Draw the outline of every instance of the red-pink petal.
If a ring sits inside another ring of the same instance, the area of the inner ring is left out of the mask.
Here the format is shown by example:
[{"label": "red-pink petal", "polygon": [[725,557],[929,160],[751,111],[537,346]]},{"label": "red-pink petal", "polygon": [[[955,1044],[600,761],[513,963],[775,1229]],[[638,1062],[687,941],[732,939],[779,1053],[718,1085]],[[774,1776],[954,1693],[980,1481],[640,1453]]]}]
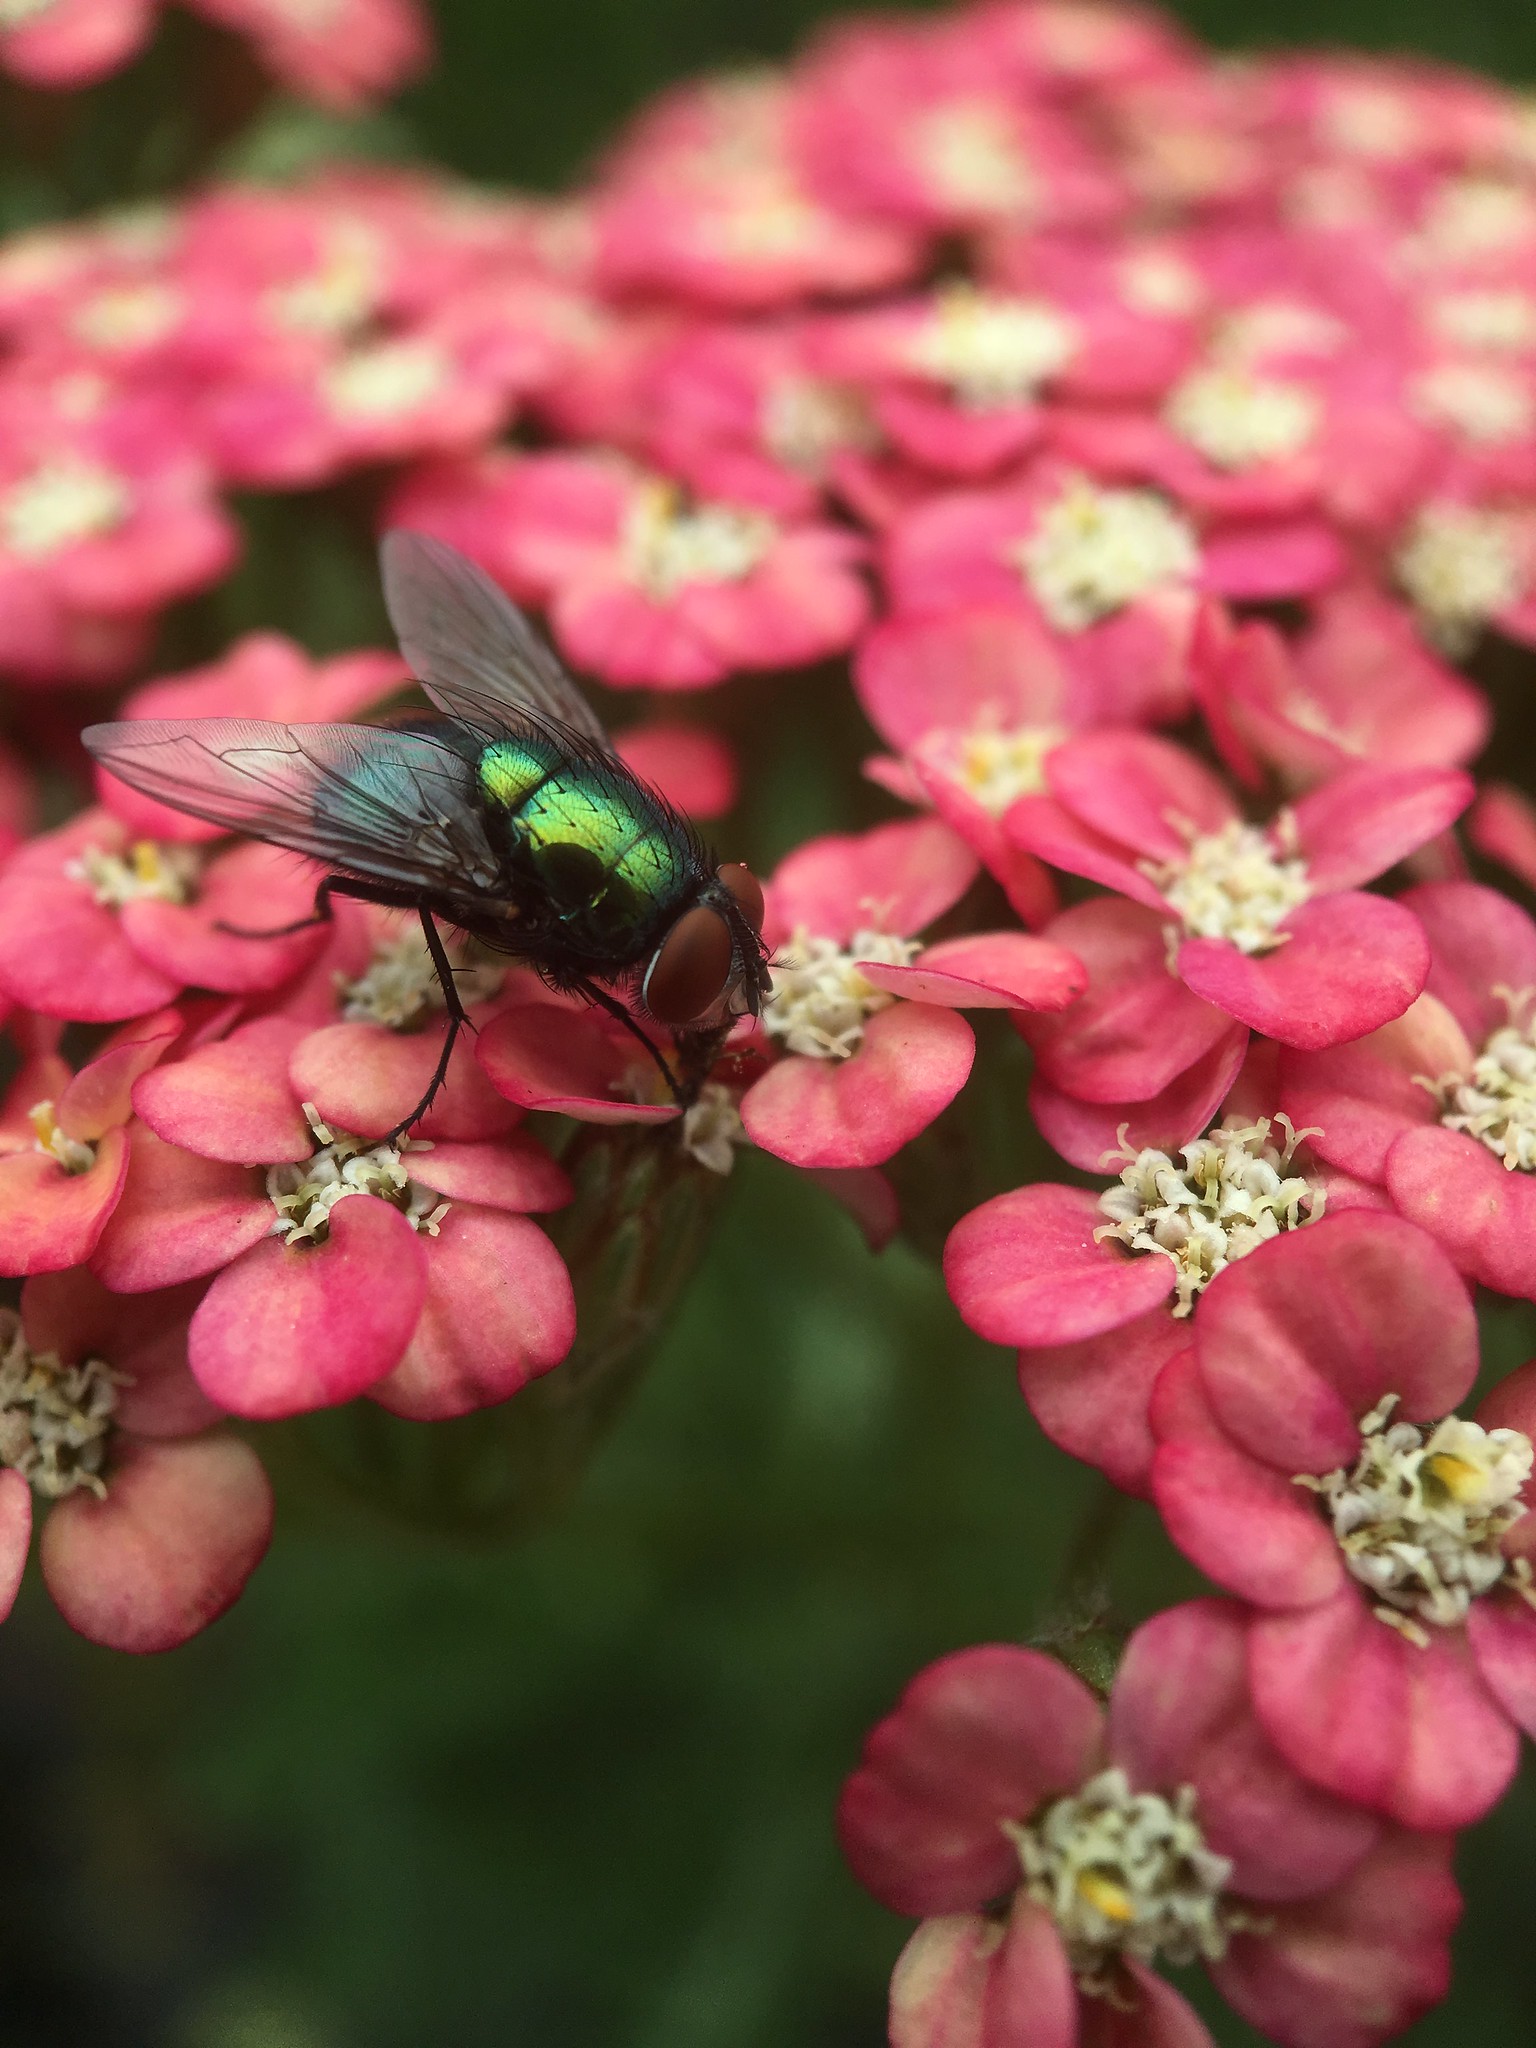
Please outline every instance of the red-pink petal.
[{"label": "red-pink petal", "polygon": [[369,1390],[372,1398],[395,1414],[426,1421],[455,1417],[504,1400],[567,1356],[576,1331],[576,1305],[569,1274],[548,1237],[525,1217],[460,1205],[443,1218],[438,1239],[427,1241],[427,1292],[419,1320],[399,1364]]},{"label": "red-pink petal", "polygon": [[690,818],[709,820],[723,816],[735,805],[739,779],[735,757],[726,739],[706,727],[659,719],[630,727],[614,737],[615,750],[635,774],[661,791],[668,801]]},{"label": "red-pink petal", "polygon": [[115,1421],[136,1436],[171,1437],[187,1435],[208,1427],[222,1415],[193,1382],[186,1363],[187,1326],[203,1290],[198,1281],[151,1294],[113,1294],[85,1267],[30,1278],[22,1289],[21,1310],[26,1338],[33,1351],[53,1351],[70,1364],[95,1354],[129,1377],[119,1389]]},{"label": "red-pink petal", "polygon": [[1449,1008],[1477,1051],[1491,1031],[1509,1021],[1506,1004],[1495,991],[1500,987],[1514,991],[1536,988],[1536,925],[1520,907],[1494,890],[1463,881],[1428,884],[1405,892],[1402,901],[1420,919],[1430,943],[1432,959],[1427,989]]},{"label": "red-pink petal", "polygon": [[776,1062],[744,1095],[740,1107],[744,1126],[755,1144],[792,1164],[807,1167],[852,1167],[880,1165],[931,1122],[963,1088],[974,1058],[974,1038],[969,1026],[954,1011],[913,1003],[899,1003],[868,1018],[861,1048],[848,1060],[834,1061],[791,1055]]},{"label": "red-pink petal", "polygon": [[1283,921],[1286,942],[1265,954],[1246,954],[1226,940],[1185,939],[1178,952],[1178,973],[1195,994],[1288,1047],[1317,1050],[1359,1037],[1402,1014],[1424,987],[1429,967],[1429,945],[1413,913],[1384,898],[1356,891],[1313,898]]},{"label": "red-pink petal", "polygon": [[120,1200],[128,1169],[129,1148],[125,1132],[120,1128],[107,1131],[99,1143],[95,1160],[83,1173],[71,1174],[49,1154],[38,1151],[14,1153],[0,1158],[0,1270],[13,1275],[57,1271],[84,1263],[91,1255]]},{"label": "red-pink petal", "polygon": [[1439,1114],[1435,1098],[1421,1080],[1469,1069],[1474,1053],[1456,1021],[1434,996],[1425,992],[1403,1014],[1364,1038],[1320,1052],[1287,1054],[1280,1064],[1280,1102],[1296,1128],[1309,1130],[1309,1146],[1322,1159],[1372,1181],[1384,1182],[1387,1156],[1395,1139],[1409,1128],[1434,1122]]},{"label": "red-pink petal", "polygon": [[131,1092],[137,1079],[153,1067],[183,1030],[183,1019],[174,1008],[136,1025],[127,1026],[67,1084],[54,1109],[59,1125],[69,1137],[92,1143],[109,1129],[127,1122],[131,1112]]},{"label": "red-pink petal", "polygon": [[1083,1101],[1049,1085],[1037,1075],[1030,1088],[1030,1107],[1041,1135],[1070,1164],[1090,1172],[1113,1171],[1124,1148],[1134,1153],[1150,1147],[1171,1154],[1211,1126],[1241,1068],[1249,1041],[1247,1028],[1233,1024],[1211,1053],[1199,1059],[1150,1100],[1104,1104]]},{"label": "red-pink petal", "polygon": [[838,1838],[855,1875],[877,1898],[896,1912],[919,1914],[964,1910],[981,1905],[1018,1880],[1017,1854],[999,1822],[1026,1819],[1049,1794],[1075,1788],[1094,1766],[1103,1723],[1098,1703],[1084,1682],[1043,1652],[1010,1645],[986,1645],[959,1651],[930,1666],[911,1682],[895,1708],[869,1735],[860,1768],[847,1780],[838,1808]]},{"label": "red-pink petal", "polygon": [[44,1526],[39,1548],[44,1579],[66,1622],[89,1640],[120,1650],[146,1652],[172,1648],[196,1633],[232,1605],[267,1548],[272,1522],[272,1496],[262,1465],[251,1447],[229,1435],[211,1435],[173,1443],[123,1444],[110,1470],[105,1501],[80,1490],[55,1505]]},{"label": "red-pink petal", "polygon": [[259,1176],[245,1169],[202,1158],[171,1145],[137,1121],[128,1127],[129,1171],[123,1194],[103,1231],[90,1262],[94,1274],[112,1291],[134,1293],[168,1287],[213,1271],[255,1244],[269,1231],[276,1217]]},{"label": "red-pink petal", "polygon": [[1536,1180],[1527,1172],[1509,1168],[1476,1138],[1435,1125],[1402,1133],[1387,1153],[1385,1176],[1387,1189],[1402,1214],[1432,1234],[1463,1272],[1502,1293],[1536,1299]]},{"label": "red-pink petal", "polygon": [[1051,793],[1087,826],[1140,857],[1168,861],[1183,858],[1192,834],[1217,833],[1237,815],[1236,805],[1221,781],[1197,758],[1176,745],[1151,734],[1116,729],[1079,735],[1051,751],[1045,767]]},{"label": "red-pink petal", "polygon": [[938,818],[903,820],[857,835],[831,835],[808,842],[786,857],[766,885],[765,938],[770,946],[780,945],[801,925],[812,935],[846,944],[859,929],[878,929],[904,936],[917,933],[955,904],[974,880],[979,864],[974,853]]},{"label": "red-pink petal", "polygon": [[288,1079],[289,1055],[303,1035],[303,1026],[272,1017],[241,1027],[227,1039],[197,1048],[181,1060],[159,1066],[142,1077],[134,1090],[134,1106],[144,1123],[162,1139],[205,1158],[244,1165],[303,1161],[314,1151],[315,1139]]},{"label": "red-pink petal", "polygon": [[1132,852],[1077,818],[1066,806],[1051,797],[1028,795],[1020,797],[1003,816],[1002,830],[1011,843],[1050,865],[1094,881],[1166,916],[1171,914],[1161,891],[1136,864]]},{"label": "red-pink petal", "polygon": [[435,1140],[429,1149],[408,1152],[407,1162],[412,1180],[453,1200],[515,1213],[544,1213],[564,1206],[573,1198],[570,1177],[531,1135],[516,1131],[497,1141],[475,1144]]},{"label": "red-pink petal", "polygon": [[1151,1393],[1165,1364],[1189,1343],[1189,1328],[1162,1305],[1103,1334],[1068,1343],[1021,1350],[1018,1356],[1019,1388],[1041,1429],[1059,1448],[1102,1471],[1121,1489],[1141,1496],[1149,1493],[1154,1445],[1149,1419]]},{"label": "red-pink petal", "polygon": [[23,1578],[30,1542],[32,1523],[32,1497],[30,1487],[20,1473],[12,1469],[0,1470],[0,1623],[9,1617]]},{"label": "red-pink petal", "polygon": [[527,1003],[508,1008],[486,1025],[476,1041],[476,1059],[498,1092],[517,1105],[566,1113],[589,1123],[662,1122],[680,1114],[673,1102],[637,1101],[628,1093],[638,1082],[659,1087],[660,1077],[647,1061],[646,1074],[639,1074],[634,1058],[644,1058],[643,1047],[624,1048],[594,1015],[551,1003]]},{"label": "red-pink petal", "polygon": [[427,1290],[427,1260],[422,1240],[398,1210],[368,1195],[338,1200],[329,1217],[329,1236],[321,1245],[298,1248],[267,1237],[217,1276],[191,1322],[188,1362],[203,1389],[228,1412],[258,1419],[272,1419],[346,1401],[373,1385],[399,1362],[420,1316]]},{"label": "red-pink petal", "polygon": [[1505,1713],[1522,1731],[1536,1738],[1536,1614],[1524,1600],[1511,1594],[1488,1596],[1474,1602],[1467,1618],[1467,1637],[1480,1676]]},{"label": "red-pink petal", "polygon": [[1220,1273],[1207,1289],[1195,1320],[1195,1341],[1205,1388],[1220,1425],[1244,1450],[1284,1475],[1323,1472],[1354,1458],[1358,1450],[1358,1420],[1388,1392],[1399,1395],[1401,1418],[1435,1419],[1455,1408],[1471,1388],[1478,1369],[1477,1323],[1464,1284],[1434,1240],[1397,1217],[1363,1210],[1345,1212],[1275,1238]]},{"label": "red-pink petal", "polygon": [[159,1010],[181,993],[182,980],[147,963],[127,938],[117,915],[92,900],[87,886],[62,874],[34,874],[24,867],[33,848],[14,855],[0,891],[0,988],[16,1002],[43,1014],[93,1022],[113,1022]]},{"label": "red-pink petal", "polygon": [[1013,931],[998,931],[942,941],[925,949],[911,966],[903,967],[876,962],[858,962],[864,978],[898,996],[944,1006],[1058,1011],[1074,1001],[1087,985],[1087,971],[1074,955],[1050,941]]},{"label": "red-pink petal", "polygon": [[891,2048],[1024,2048],[1078,2048],[1078,1994],[1060,1937],[1049,1914],[1020,1893],[1005,1924],[974,1914],[949,1914],[924,1920],[908,1941],[896,1963],[890,1987],[889,2036]]},{"label": "red-pink petal", "polygon": [[[418,1032],[396,1033],[366,1022],[340,1022],[307,1034],[295,1045],[287,1072],[297,1099],[312,1103],[327,1124],[363,1137],[379,1137],[396,1128],[420,1104],[436,1071],[446,1022]],[[413,1137],[452,1140],[490,1138],[515,1127],[518,1109],[495,1090],[475,1058],[471,1040],[461,1035],[451,1058],[447,1076],[426,1116],[411,1128]]]},{"label": "red-pink petal", "polygon": [[1352,1585],[1318,1607],[1256,1620],[1250,1638],[1250,1678],[1255,1709],[1270,1738],[1293,1766],[1314,1782],[1418,1829],[1455,1829],[1476,1821],[1502,1797],[1518,1762],[1518,1733],[1479,1677],[1463,1630],[1431,1629],[1428,1647],[1420,1647],[1372,1614],[1363,1590]]},{"label": "red-pink petal", "polygon": [[944,1251],[945,1283],[966,1324],[990,1341],[1025,1346],[1064,1344],[1113,1330],[1148,1312],[1173,1292],[1177,1276],[1173,1260],[1159,1255],[1130,1255],[1116,1243],[1096,1240],[1094,1233],[1105,1221],[1096,1197],[1088,1190],[1038,1183],[993,1198],[965,1216],[951,1232]]},{"label": "red-pink petal", "polygon": [[1056,644],[1044,627],[1017,609],[977,606],[927,617],[883,619],[861,642],[854,657],[854,685],[869,720],[888,745],[903,752],[935,729],[1010,729],[1061,724],[1069,696],[1069,681]]},{"label": "red-pink petal", "polygon": [[1372,880],[1447,829],[1470,803],[1475,788],[1470,776],[1458,770],[1411,768],[1388,770],[1364,767],[1345,771],[1300,800],[1293,808],[1298,840],[1314,888],[1329,891],[1353,889]]}]

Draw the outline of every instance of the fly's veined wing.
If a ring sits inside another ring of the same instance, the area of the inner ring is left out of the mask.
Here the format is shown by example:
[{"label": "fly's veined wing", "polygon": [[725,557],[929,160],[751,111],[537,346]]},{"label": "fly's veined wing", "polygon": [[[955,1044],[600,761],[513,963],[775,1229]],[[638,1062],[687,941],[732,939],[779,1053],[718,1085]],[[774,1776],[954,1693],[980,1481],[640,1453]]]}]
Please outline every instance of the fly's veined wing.
[{"label": "fly's veined wing", "polygon": [[385,600],[404,658],[439,708],[493,737],[510,726],[515,731],[529,720],[563,727],[607,751],[610,746],[601,722],[553,653],[509,599],[483,571],[444,541],[398,528],[385,535],[380,550]]},{"label": "fly's veined wing", "polygon": [[425,734],[344,724],[290,725],[242,719],[134,720],[91,726],[81,738],[98,763],[141,793],[227,829],[281,845],[325,864],[409,889],[460,897],[495,887],[499,868],[473,803],[470,768],[459,754]]}]

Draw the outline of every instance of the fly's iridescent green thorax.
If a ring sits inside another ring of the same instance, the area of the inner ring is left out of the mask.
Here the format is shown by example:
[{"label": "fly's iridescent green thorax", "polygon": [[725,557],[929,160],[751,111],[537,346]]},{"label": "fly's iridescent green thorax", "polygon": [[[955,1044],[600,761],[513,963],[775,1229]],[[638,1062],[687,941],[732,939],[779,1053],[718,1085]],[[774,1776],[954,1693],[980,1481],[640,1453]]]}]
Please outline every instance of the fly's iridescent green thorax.
[{"label": "fly's iridescent green thorax", "polygon": [[639,947],[675,914],[676,908],[697,886],[696,858],[680,824],[652,802],[642,786],[606,773],[602,763],[574,756],[555,741],[533,736],[498,741],[483,749],[477,767],[480,792],[493,819],[505,822],[505,855],[511,867],[548,894],[576,944]]}]

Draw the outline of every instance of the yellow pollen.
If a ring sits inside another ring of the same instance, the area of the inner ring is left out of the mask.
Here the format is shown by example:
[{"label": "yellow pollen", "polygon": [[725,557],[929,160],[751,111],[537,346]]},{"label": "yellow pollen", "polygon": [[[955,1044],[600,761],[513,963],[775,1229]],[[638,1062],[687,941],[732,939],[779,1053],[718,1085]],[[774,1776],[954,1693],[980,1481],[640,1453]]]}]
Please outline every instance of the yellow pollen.
[{"label": "yellow pollen", "polygon": [[1090,1869],[1082,1872],[1076,1877],[1076,1889],[1084,1901],[1108,1920],[1121,1924],[1130,1924],[1136,1918],[1136,1908],[1126,1888],[1104,1873]]}]

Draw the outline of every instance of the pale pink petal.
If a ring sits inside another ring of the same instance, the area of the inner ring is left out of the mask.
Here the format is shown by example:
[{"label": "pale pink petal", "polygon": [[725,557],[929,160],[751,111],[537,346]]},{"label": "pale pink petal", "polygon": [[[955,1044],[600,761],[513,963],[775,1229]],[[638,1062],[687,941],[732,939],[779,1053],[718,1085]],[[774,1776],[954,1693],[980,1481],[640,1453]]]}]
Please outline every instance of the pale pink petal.
[{"label": "pale pink petal", "polygon": [[[424,1098],[440,1057],[446,1022],[417,1032],[397,1033],[366,1022],[339,1022],[308,1034],[296,1043],[287,1069],[293,1092],[300,1101],[312,1102],[326,1123],[360,1136],[377,1137],[398,1128]],[[511,1129],[519,1119],[516,1107],[499,1094],[475,1059],[472,1039],[462,1033],[453,1051],[446,1079],[425,1117],[411,1127],[413,1137],[453,1140],[487,1138]]]},{"label": "pale pink petal", "polygon": [[1401,901],[1418,916],[1430,941],[1432,960],[1427,988],[1454,1014],[1475,1050],[1480,1050],[1485,1037],[1508,1021],[1508,1007],[1495,992],[1499,987],[1514,991],[1536,988],[1536,925],[1518,905],[1494,890],[1462,881],[1429,884],[1406,892]]},{"label": "pale pink petal", "polygon": [[1211,1053],[1196,1061],[1158,1094],[1143,1102],[1088,1103],[1054,1088],[1037,1076],[1030,1087],[1030,1107],[1042,1136],[1069,1163],[1088,1172],[1113,1171],[1127,1150],[1134,1154],[1148,1147],[1173,1154],[1212,1124],[1241,1068],[1250,1037],[1245,1027],[1233,1024]]},{"label": "pale pink petal", "polygon": [[1363,1038],[1316,1053],[1289,1052],[1280,1064],[1280,1104],[1298,1129],[1308,1129],[1310,1148],[1322,1159],[1376,1182],[1385,1181],[1387,1156],[1396,1138],[1408,1129],[1437,1121],[1439,1105],[1422,1080],[1469,1070],[1474,1054],[1458,1024],[1440,1001],[1426,991],[1402,1015]]},{"label": "pale pink petal", "polygon": [[1018,1374],[1021,1393],[1045,1435],[1061,1449],[1101,1471],[1123,1490],[1140,1496],[1149,1494],[1154,1446],[1148,1415],[1152,1392],[1164,1365],[1189,1343],[1189,1329],[1161,1305],[1103,1334],[1068,1343],[1019,1350]]},{"label": "pale pink petal", "polygon": [[1206,588],[1236,602],[1256,603],[1309,596],[1329,588],[1347,571],[1348,559],[1337,536],[1324,521],[1312,519],[1236,522],[1221,526],[1205,537],[1202,548],[1203,578]]},{"label": "pale pink petal", "polygon": [[1472,777],[1454,768],[1350,768],[1292,806],[1297,838],[1314,889],[1357,889],[1362,882],[1371,882],[1454,824],[1472,800]]},{"label": "pale pink petal", "polygon": [[1468,820],[1467,833],[1472,845],[1491,860],[1499,863],[1529,887],[1536,888],[1536,807],[1523,791],[1501,783],[1486,784]]},{"label": "pale pink petal", "polygon": [[129,1172],[123,1195],[102,1232],[90,1261],[92,1271],[110,1290],[135,1294],[165,1287],[214,1271],[259,1241],[271,1228],[276,1217],[258,1174],[228,1164],[204,1159],[165,1142],[140,1122],[129,1126]]},{"label": "pale pink petal", "polygon": [[429,1149],[413,1150],[407,1155],[411,1179],[453,1200],[515,1213],[543,1213],[565,1206],[573,1197],[569,1177],[534,1138],[519,1131],[493,1142],[471,1144],[436,1140]]},{"label": "pale pink petal", "polygon": [[868,1018],[861,1047],[847,1060],[833,1061],[795,1055],[778,1060],[744,1095],[739,1109],[752,1142],[794,1165],[809,1167],[879,1166],[932,1121],[963,1088],[974,1058],[974,1038],[969,1026],[954,1011],[914,1003],[899,1003]]},{"label": "pale pink petal", "polygon": [[1080,821],[1065,805],[1050,797],[1027,795],[1020,797],[1003,816],[1003,830],[1013,844],[1047,864],[1098,883],[1168,918],[1172,914],[1160,889],[1136,866],[1133,854],[1120,843]]},{"label": "pale pink petal", "polygon": [[910,967],[860,961],[859,970],[873,984],[906,999],[960,1008],[966,1007],[1058,1011],[1073,1002],[1087,985],[1087,972],[1074,955],[1049,941],[1018,932],[1000,931],[946,940],[925,949]]},{"label": "pale pink petal", "polygon": [[957,1223],[944,1248],[945,1285],[967,1325],[991,1341],[1027,1347],[1068,1343],[1120,1328],[1164,1301],[1174,1290],[1177,1274],[1171,1257],[1129,1254],[1115,1243],[1095,1240],[1095,1230],[1106,1222],[1096,1197],[1087,1190],[1044,1184],[1017,1189],[984,1203]]},{"label": "pale pink petal", "polygon": [[1417,1646],[1373,1614],[1362,1589],[1351,1586],[1320,1606],[1256,1620],[1250,1638],[1250,1678],[1255,1709],[1270,1738],[1293,1766],[1313,1781],[1414,1828],[1441,1830],[1467,1826],[1491,1809],[1507,1788],[1518,1761],[1518,1734],[1477,1673],[1463,1630],[1431,1629],[1428,1647]]},{"label": "pale pink petal", "polygon": [[125,1132],[120,1128],[107,1131],[100,1141],[93,1163],[82,1173],[70,1173],[49,1154],[39,1151],[14,1153],[0,1158],[0,1270],[13,1275],[56,1271],[81,1264],[90,1257],[121,1198],[128,1169],[129,1148]]},{"label": "pale pink petal", "polygon": [[12,1469],[0,1470],[0,1622],[9,1616],[21,1584],[29,1551],[32,1525],[32,1497],[29,1485],[19,1472]]},{"label": "pale pink petal", "polygon": [[288,1079],[289,1055],[303,1035],[303,1026],[276,1017],[242,1027],[227,1039],[198,1048],[183,1059],[144,1074],[134,1090],[134,1106],[144,1123],[163,1140],[209,1159],[244,1165],[302,1161],[312,1154],[316,1141]]},{"label": "pale pink petal", "polygon": [[123,1444],[109,1471],[105,1501],[79,1490],[54,1506],[41,1532],[40,1555],[44,1581],[68,1624],[90,1640],[121,1651],[146,1652],[172,1648],[196,1633],[232,1605],[267,1548],[274,1514],[271,1491],[260,1461],[251,1447],[231,1436],[214,1434],[173,1443]]},{"label": "pale pink petal", "polygon": [[1403,1215],[1430,1232],[1465,1274],[1502,1293],[1534,1299],[1536,1287],[1536,1179],[1524,1171],[1509,1168],[1478,1139],[1434,1125],[1405,1132],[1393,1142],[1386,1159],[1386,1188]]},{"label": "pale pink petal", "polygon": [[765,886],[767,905],[763,935],[770,946],[782,945],[799,926],[812,935],[846,944],[859,929],[876,929],[904,936],[917,933],[955,904],[974,880],[979,864],[975,855],[939,818],[924,818],[883,825],[861,835],[832,835],[807,842],[786,857]]},{"label": "pale pink petal", "polygon": [[1020,1894],[1004,1924],[973,1914],[949,1914],[924,1920],[906,1944],[894,1968],[890,1992],[889,2029],[890,2048],[1024,2048],[1078,2048],[1078,1994],[1059,1935],[1049,1914]]},{"label": "pale pink petal", "polygon": [[656,788],[687,817],[708,821],[729,813],[737,800],[739,778],[735,756],[725,738],[707,728],[669,720],[657,720],[630,727],[614,737],[615,750],[635,774]]},{"label": "pale pink petal", "polygon": [[217,928],[223,923],[258,930],[281,927],[310,915],[319,872],[283,850],[247,842],[216,858],[206,871],[195,902],[183,905],[150,896],[133,899],[120,912],[123,932],[146,962],[179,983],[233,994],[272,990],[298,973],[327,943],[323,926],[276,938],[247,938]]},{"label": "pale pink petal", "polygon": [[127,1122],[131,1112],[131,1091],[138,1078],[152,1068],[183,1031],[183,1019],[174,1008],[121,1030],[67,1085],[56,1103],[55,1114],[60,1127],[72,1138],[93,1143],[109,1129]]},{"label": "pale pink petal", "polygon": [[972,607],[928,617],[883,619],[861,642],[854,657],[854,680],[859,699],[874,728],[891,747],[903,752],[936,728],[1000,730],[1061,724],[1070,701],[1070,684],[1055,641],[1043,626],[1014,608]]}]

